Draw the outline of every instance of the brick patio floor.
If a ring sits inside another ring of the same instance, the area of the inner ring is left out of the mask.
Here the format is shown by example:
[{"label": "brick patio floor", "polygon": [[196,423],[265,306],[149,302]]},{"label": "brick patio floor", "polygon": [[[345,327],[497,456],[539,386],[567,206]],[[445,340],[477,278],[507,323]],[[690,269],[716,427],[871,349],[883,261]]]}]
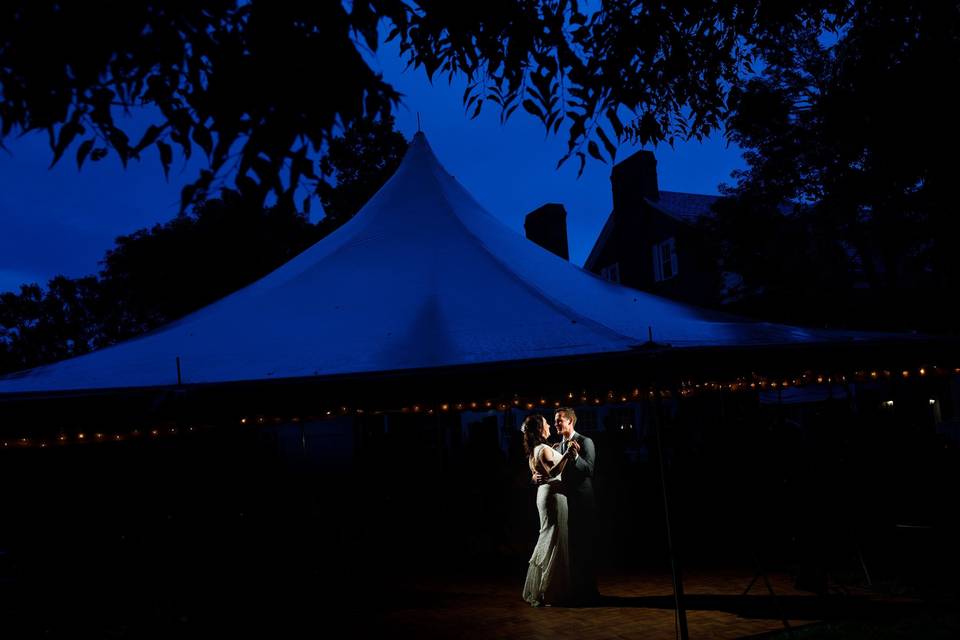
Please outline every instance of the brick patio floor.
[{"label": "brick patio floor", "polygon": [[[671,639],[676,637],[674,602],[669,573],[639,570],[601,573],[598,582],[603,599],[597,607],[531,607],[520,599],[524,575],[510,568],[476,566],[461,570],[460,577],[424,576],[402,580],[344,573],[300,581],[289,575],[280,582],[258,577],[229,589],[223,580],[206,585],[196,579],[173,585],[160,584],[154,590],[100,591],[100,587],[66,590],[56,583],[25,585],[5,584],[0,602],[0,638],[201,638],[245,636],[259,638],[470,638],[563,639],[628,638]],[[791,575],[770,574],[776,597],[772,599],[760,579],[746,596],[741,595],[753,576],[748,569],[688,570],[684,576],[689,638],[741,638],[783,631],[785,617],[792,629],[824,620],[858,620],[883,625],[885,620],[916,612],[919,602],[850,588],[822,597],[793,589]]]},{"label": "brick patio floor", "polygon": [[[671,639],[676,637],[674,602],[669,574],[611,574],[600,577],[599,586],[604,599],[598,606],[578,608],[532,608],[520,599],[522,581],[500,578],[421,578],[410,584],[391,603],[362,621],[367,633],[386,632],[392,637],[443,638],[575,638],[582,640],[597,638],[618,638]],[[757,582],[746,597],[742,595],[753,574],[735,571],[691,572],[684,577],[690,638],[741,638],[784,630],[783,615],[792,628],[831,618],[889,613],[891,607],[910,607],[909,601],[885,599],[864,592],[822,597],[793,589],[791,576],[770,575],[776,598],[770,598],[762,579]]]}]

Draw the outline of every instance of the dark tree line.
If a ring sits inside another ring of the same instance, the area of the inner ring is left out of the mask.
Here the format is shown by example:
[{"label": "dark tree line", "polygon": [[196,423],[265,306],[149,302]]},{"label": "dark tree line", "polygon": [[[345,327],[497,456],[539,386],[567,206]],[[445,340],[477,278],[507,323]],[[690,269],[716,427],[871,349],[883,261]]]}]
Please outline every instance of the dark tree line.
[{"label": "dark tree line", "polygon": [[324,179],[320,200],[326,214],[316,225],[286,203],[264,208],[259,200],[233,190],[224,190],[218,198],[203,201],[171,221],[118,238],[100,263],[99,275],[79,278],[54,277],[45,288],[35,284],[23,285],[18,293],[0,293],[0,371],[18,370],[82,354],[143,333],[200,308],[264,276],[340,226],[354,215],[393,172],[407,145],[402,135],[394,130],[392,117],[381,121],[359,123],[333,140],[319,170]]},{"label": "dark tree line", "polygon": [[743,275],[736,309],[775,320],[884,329],[956,332],[959,327],[950,310],[960,275],[960,221],[955,183],[960,172],[960,122],[953,78],[960,65],[960,5],[950,2],[877,1],[859,1],[842,31],[828,41],[814,25],[784,41],[789,55],[770,55],[762,72],[745,78],[731,90],[727,135],[746,150],[747,169],[737,174],[717,217],[708,224],[725,268]]}]

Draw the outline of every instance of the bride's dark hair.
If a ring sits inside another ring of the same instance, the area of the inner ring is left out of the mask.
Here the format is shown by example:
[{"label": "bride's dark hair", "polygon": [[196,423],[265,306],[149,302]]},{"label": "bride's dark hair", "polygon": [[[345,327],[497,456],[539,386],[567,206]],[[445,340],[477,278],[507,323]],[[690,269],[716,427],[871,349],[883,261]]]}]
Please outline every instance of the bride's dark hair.
[{"label": "bride's dark hair", "polygon": [[523,433],[523,442],[525,454],[529,459],[537,445],[547,442],[542,435],[542,423],[547,422],[542,414],[530,414],[524,420],[521,429]]}]

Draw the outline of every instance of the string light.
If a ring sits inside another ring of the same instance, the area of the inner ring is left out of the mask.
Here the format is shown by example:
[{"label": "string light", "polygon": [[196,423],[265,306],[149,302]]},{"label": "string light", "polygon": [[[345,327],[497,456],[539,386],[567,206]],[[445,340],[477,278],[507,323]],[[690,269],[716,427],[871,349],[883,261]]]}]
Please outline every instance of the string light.
[{"label": "string light", "polygon": [[[789,379],[768,379],[754,373],[731,380],[681,380],[676,389],[683,398],[706,392],[733,392],[788,388],[792,385],[798,387],[815,384],[833,384],[834,378],[847,384],[847,376],[805,371]],[[482,404],[486,408],[507,411],[513,407],[534,410],[538,405],[558,407],[577,397],[574,391],[567,391],[558,396],[538,395],[528,399],[517,393],[510,399],[480,399],[467,403],[472,410]],[[259,425],[322,419],[355,413],[359,415],[364,413],[364,409],[339,405],[306,417],[298,416],[261,415],[252,417],[244,416],[239,418],[240,425],[247,425],[254,421]],[[85,432],[78,432],[74,437],[62,432],[55,437],[54,443],[65,446],[72,443],[101,442],[109,441],[118,442],[138,437],[142,434],[138,428],[126,433],[107,434],[96,430],[90,439]],[[641,394],[641,387],[635,387],[624,393],[613,389],[606,390],[605,395],[590,397],[586,388],[579,397],[581,405],[598,406],[607,403],[627,403],[631,397],[636,400]],[[960,374],[960,368],[924,367],[900,369],[900,377],[909,378],[913,372],[919,377]],[[880,376],[893,378],[891,370],[857,370],[850,373],[853,382],[877,381]],[[419,404],[412,405],[412,412],[434,415],[438,409],[447,412],[454,408],[461,412],[466,405],[462,401],[455,404],[446,402],[426,408]],[[3,446],[34,447],[48,448],[49,442],[39,439],[20,438],[2,442]],[[183,432],[194,433],[194,426],[182,428],[164,426],[162,430],[158,428],[149,428],[149,435],[155,438],[165,434],[174,435]],[[649,398],[673,398],[671,388],[643,388]],[[367,407],[376,415],[398,411],[387,407]],[[882,407],[893,407],[893,400],[882,401]],[[399,411],[404,414],[410,411],[410,407],[402,407]],[[936,399],[930,399],[930,405],[936,405]]]}]

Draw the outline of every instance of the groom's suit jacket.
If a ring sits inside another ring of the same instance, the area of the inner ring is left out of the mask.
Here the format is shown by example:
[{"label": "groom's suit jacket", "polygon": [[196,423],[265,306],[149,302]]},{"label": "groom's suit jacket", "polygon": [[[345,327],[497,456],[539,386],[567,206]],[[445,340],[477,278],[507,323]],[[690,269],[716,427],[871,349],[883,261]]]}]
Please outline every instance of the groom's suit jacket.
[{"label": "groom's suit jacket", "polygon": [[588,505],[592,506],[594,502],[594,497],[592,481],[594,470],[596,455],[594,444],[592,439],[575,432],[571,439],[577,442],[580,447],[579,454],[575,461],[568,462],[561,475],[562,485],[566,494]]},{"label": "groom's suit jacket", "polygon": [[595,501],[592,483],[596,459],[596,454],[593,441],[589,438],[574,432],[571,439],[577,442],[580,448],[578,458],[566,464],[561,475],[563,491],[568,498],[569,514],[569,547],[571,575],[575,600],[590,601],[597,597],[593,547],[594,536]]}]

